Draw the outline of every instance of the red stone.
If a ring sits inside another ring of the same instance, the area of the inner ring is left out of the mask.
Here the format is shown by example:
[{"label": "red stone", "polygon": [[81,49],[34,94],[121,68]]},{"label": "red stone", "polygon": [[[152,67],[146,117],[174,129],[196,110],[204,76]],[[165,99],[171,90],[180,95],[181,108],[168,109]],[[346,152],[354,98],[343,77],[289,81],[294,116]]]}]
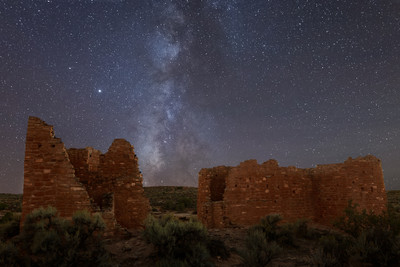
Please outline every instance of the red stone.
[{"label": "red stone", "polygon": [[132,145],[124,139],[115,139],[107,153],[103,154],[99,151],[90,147],[83,149],[66,149],[60,138],[54,138],[53,126],[48,125],[38,118],[30,117],[28,123],[24,169],[24,188],[22,214],[22,223],[27,214],[38,207],[54,206],[62,217],[70,218],[75,211],[85,209],[93,213],[98,211],[102,214],[107,226],[113,230],[117,222],[122,226],[128,228],[140,228],[150,209],[149,200],[143,195],[142,176],[138,167],[138,161]]},{"label": "red stone", "polygon": [[387,202],[380,159],[370,155],[365,157],[361,157],[354,159],[350,158],[343,163],[324,165],[320,165],[312,169],[300,169],[292,166],[280,168],[276,160],[271,160],[259,165],[256,160],[246,161],[235,167],[220,166],[208,169],[202,169],[199,174],[197,211],[199,220],[209,228],[219,228],[233,226],[246,226],[258,223],[261,218],[269,214],[278,213],[287,221],[294,221],[300,218],[306,218],[318,223],[329,225],[338,217],[342,215],[350,200],[359,205],[360,209],[364,209],[379,213],[386,209]]}]

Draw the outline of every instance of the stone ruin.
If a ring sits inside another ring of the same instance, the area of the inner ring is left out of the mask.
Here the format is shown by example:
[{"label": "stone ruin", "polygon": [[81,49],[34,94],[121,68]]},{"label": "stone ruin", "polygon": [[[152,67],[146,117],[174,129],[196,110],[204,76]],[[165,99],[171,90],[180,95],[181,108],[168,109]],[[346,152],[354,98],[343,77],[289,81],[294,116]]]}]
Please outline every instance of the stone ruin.
[{"label": "stone ruin", "polygon": [[106,223],[108,232],[116,230],[120,226],[130,229],[141,227],[150,209],[149,201],[144,195],[142,183],[143,179],[138,167],[138,160],[130,143],[123,139],[115,139],[107,152],[103,154],[98,150],[89,147],[82,149],[66,149],[61,139],[55,137],[52,126],[35,117],[29,117],[27,130],[24,169],[24,182],[22,212],[22,223],[27,214],[40,207],[54,206],[58,211],[60,216],[70,219],[76,210],[87,210],[92,213],[100,213]]},{"label": "stone ruin", "polygon": [[[260,164],[255,160],[244,161],[235,167],[222,166],[201,170],[199,174],[197,209],[199,220],[209,228],[217,228],[241,226],[247,226],[258,223],[261,218],[268,214],[275,213],[281,214],[285,221],[294,221],[300,218],[304,218],[320,224],[331,225],[334,219],[342,215],[350,199],[362,208],[378,213],[386,209],[387,201],[383,178],[383,174],[380,160],[371,155],[354,159],[350,158],[343,163],[323,165],[319,165],[315,168],[302,169],[291,166],[281,168],[274,159]],[[138,167],[138,161],[131,144],[124,139],[116,139],[105,154],[90,147],[82,149],[66,149],[60,138],[55,138],[52,126],[35,117],[30,117],[28,123],[24,168],[24,186],[21,223],[27,214],[40,207],[54,206],[62,217],[71,218],[75,211],[85,209],[92,213],[100,213],[106,224],[109,232],[116,230],[120,226],[132,229],[141,227],[150,210],[149,200],[145,197],[142,183],[143,179]]]},{"label": "stone ruin", "polygon": [[202,169],[199,174],[197,210],[199,220],[209,228],[217,228],[254,225],[259,222],[260,218],[273,213],[279,213],[285,221],[294,221],[300,218],[308,219],[316,223],[329,226],[338,217],[344,214],[344,210],[348,205],[349,199],[358,204],[360,208],[379,213],[386,209],[387,201],[383,178],[383,174],[380,160],[373,156],[370,155],[354,159],[350,158],[343,163],[324,165],[319,165],[315,168],[303,169],[292,167],[279,167],[277,160],[270,160],[259,165],[256,160],[245,161],[234,167],[221,166],[207,169]]}]

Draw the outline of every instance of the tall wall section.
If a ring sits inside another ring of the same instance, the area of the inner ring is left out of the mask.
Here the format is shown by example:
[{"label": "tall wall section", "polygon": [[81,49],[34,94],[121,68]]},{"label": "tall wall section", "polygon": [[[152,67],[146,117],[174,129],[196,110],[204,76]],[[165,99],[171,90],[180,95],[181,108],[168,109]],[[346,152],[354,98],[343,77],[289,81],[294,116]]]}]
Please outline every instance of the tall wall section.
[{"label": "tall wall section", "polygon": [[[216,228],[251,225],[256,223],[267,214],[278,213],[287,221],[293,221],[300,218],[306,218],[319,223],[330,225],[334,219],[342,214],[350,199],[359,204],[361,208],[365,208],[377,212],[384,210],[386,206],[386,195],[383,180],[382,169],[379,160],[371,155],[363,158],[351,159],[342,164],[321,165],[314,169],[301,169],[294,167],[280,167],[274,159],[259,165],[255,160],[246,161],[235,167],[228,167],[222,166],[209,169],[202,169],[199,174],[198,203],[198,217],[207,227]],[[214,191],[219,191],[216,199],[215,195]]]},{"label": "tall wall section", "polygon": [[24,182],[22,210],[22,223],[27,214],[37,208],[51,206],[56,207],[61,217],[71,218],[73,214],[76,210],[85,210],[92,211],[92,208],[87,191],[74,175],[74,168],[70,162],[64,145],[59,138],[55,138],[52,126],[48,125],[38,118],[30,117],[28,123],[24,167]]},{"label": "tall wall section", "polygon": [[60,216],[70,218],[75,211],[85,209],[91,212],[100,212],[108,227],[113,230],[117,223],[126,228],[136,228],[142,226],[150,208],[149,201],[144,195],[142,184],[142,176],[138,167],[138,161],[131,144],[125,140],[121,139],[114,140],[107,153],[103,154],[99,151],[90,147],[83,149],[66,149],[60,139],[54,137],[53,128],[38,118],[30,117],[28,123],[28,129],[26,141],[23,205],[22,217],[39,207],[54,206],[59,212]]}]

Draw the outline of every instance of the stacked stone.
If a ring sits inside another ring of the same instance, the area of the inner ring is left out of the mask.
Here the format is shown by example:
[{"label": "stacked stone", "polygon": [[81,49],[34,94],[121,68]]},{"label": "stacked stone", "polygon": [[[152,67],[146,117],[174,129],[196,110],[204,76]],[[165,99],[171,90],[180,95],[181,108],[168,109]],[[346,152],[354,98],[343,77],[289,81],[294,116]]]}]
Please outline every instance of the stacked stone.
[{"label": "stacked stone", "polygon": [[123,139],[115,139],[107,152],[100,157],[100,164],[99,168],[101,177],[105,180],[111,181],[112,187],[112,192],[114,192],[115,208],[115,216],[118,223],[127,228],[136,228],[142,226],[144,220],[147,216],[150,209],[149,201],[144,195],[143,182],[143,178],[138,166],[138,160],[133,147],[130,143]]},{"label": "stacked stone", "polygon": [[142,175],[139,170],[137,157],[134,152],[134,148],[130,143],[123,139],[115,139],[106,154],[101,154],[101,152],[90,147],[83,149],[69,149],[68,152],[76,171],[76,174],[85,185],[90,196],[102,211],[108,207],[104,203],[104,197],[112,192],[113,198],[113,209],[116,221],[122,226],[128,228],[136,228],[142,226],[144,220],[147,216],[150,208],[149,201],[144,195]]},{"label": "stacked stone", "polygon": [[56,207],[61,217],[71,218],[73,214],[76,210],[87,210],[91,211],[91,206],[89,196],[84,187],[77,179],[74,174],[74,168],[70,162],[64,145],[59,138],[54,137],[53,127],[48,125],[38,118],[34,117],[30,117],[28,123],[28,127],[26,139],[26,147],[24,167],[24,189],[22,211],[22,223],[26,215],[37,208],[51,206]]},{"label": "stacked stone", "polygon": [[312,171],[315,178],[315,183],[318,190],[316,201],[316,221],[325,224],[330,224],[338,217],[342,215],[344,210],[347,206],[350,199],[359,205],[360,209],[366,209],[378,213],[382,212],[386,208],[387,202],[382,169],[380,160],[371,155],[364,157],[360,157],[356,159],[350,158],[341,164],[319,165]]},{"label": "stacked stone", "polygon": [[149,200],[145,198],[142,184],[143,179],[138,167],[138,161],[132,146],[126,140],[116,139],[110,147],[109,151],[104,155],[99,151],[90,147],[83,149],[71,149],[67,151],[60,139],[54,137],[53,127],[34,117],[29,117],[26,144],[23,204],[22,217],[39,207],[54,206],[59,212],[60,216],[70,218],[75,211],[85,209],[91,212],[100,212],[108,228],[108,233],[112,232],[119,225],[128,228],[134,228],[141,227],[150,209]]},{"label": "stacked stone", "polygon": [[103,197],[110,192],[112,192],[112,181],[109,179],[107,179],[100,174],[100,159],[102,155],[100,151],[92,148],[88,147],[83,149],[78,149],[74,148],[68,149],[69,158],[75,169],[75,175],[80,179],[78,180],[84,184],[89,195],[101,210],[103,209]]},{"label": "stacked stone", "polygon": [[354,160],[350,159],[341,164],[321,165],[314,169],[300,169],[292,166],[288,167],[280,167],[276,160],[270,160],[260,165],[254,160],[245,161],[236,167],[226,167],[222,166],[209,169],[202,169],[199,174],[198,205],[198,217],[207,227],[214,228],[228,227],[233,225],[244,226],[255,224],[263,217],[268,214],[277,213],[281,214],[285,221],[294,221],[300,218],[304,218],[330,226],[337,217],[341,216],[350,199],[364,208],[378,213],[385,210],[387,200],[383,180],[382,168],[378,159],[372,156],[363,157]]},{"label": "stacked stone", "polygon": [[199,220],[204,224],[211,228],[222,228],[229,223],[224,221],[226,219],[224,203],[223,199],[225,191],[226,185],[226,179],[232,167],[220,166],[215,168],[205,169],[201,169],[199,176],[198,196],[197,203],[197,212]]}]

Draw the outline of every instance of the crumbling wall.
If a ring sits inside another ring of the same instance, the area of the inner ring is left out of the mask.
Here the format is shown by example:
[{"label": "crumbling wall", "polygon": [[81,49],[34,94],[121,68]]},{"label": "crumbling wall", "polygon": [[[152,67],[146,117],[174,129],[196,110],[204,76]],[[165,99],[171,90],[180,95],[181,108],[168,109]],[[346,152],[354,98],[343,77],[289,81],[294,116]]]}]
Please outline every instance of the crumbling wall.
[{"label": "crumbling wall", "polygon": [[[274,159],[259,165],[255,160],[244,161],[235,167],[228,167],[222,166],[209,169],[202,169],[199,174],[198,203],[198,217],[207,227],[214,228],[251,225],[256,223],[265,215],[275,213],[281,214],[285,221],[294,221],[300,218],[306,218],[325,225],[330,225],[334,219],[342,214],[350,199],[359,204],[361,208],[365,208],[379,213],[386,208],[386,195],[383,180],[382,168],[378,159],[372,156],[362,158],[350,159],[341,164],[321,165],[314,169],[302,169],[294,167],[280,167]],[[224,193],[220,194],[220,179],[224,180]],[[214,185],[218,188],[217,199],[213,193]]]},{"label": "crumbling wall", "polygon": [[68,151],[72,163],[77,171],[76,174],[81,182],[85,185],[90,196],[98,206],[103,207],[103,200],[105,195],[112,191],[114,195],[115,215],[117,222],[123,226],[129,228],[134,228],[141,226],[148,213],[150,207],[148,199],[144,197],[143,182],[142,174],[139,170],[137,157],[134,152],[134,148],[130,143],[123,139],[115,139],[106,153],[104,154],[92,148],[78,149],[69,149]]},{"label": "crumbling wall", "polygon": [[197,209],[198,217],[202,214],[202,222],[206,225],[211,228],[220,228],[227,224],[223,221],[225,220],[225,212],[224,203],[223,199],[226,186],[226,180],[230,172],[231,167],[222,166],[209,169],[201,169],[199,176],[203,178],[199,180],[197,205]]},{"label": "crumbling wall", "polygon": [[71,218],[75,211],[84,209],[92,211],[92,208],[87,191],[74,175],[74,168],[70,162],[64,145],[59,138],[55,138],[52,126],[48,125],[38,118],[30,117],[28,123],[24,167],[24,189],[22,208],[22,223],[28,213],[41,206],[45,207],[50,206],[56,207],[61,217]]},{"label": "crumbling wall", "polygon": [[34,209],[42,206],[46,207],[50,205],[56,207],[62,217],[70,218],[75,211],[85,209],[91,212],[100,212],[109,229],[114,229],[117,223],[126,228],[136,228],[142,226],[144,220],[147,216],[150,207],[148,199],[144,197],[142,183],[142,176],[139,170],[137,159],[133,147],[126,140],[120,139],[114,140],[107,153],[103,154],[99,151],[90,147],[82,149],[66,149],[60,139],[54,137],[53,127],[34,117],[29,117],[26,145],[23,206],[22,218]]}]

